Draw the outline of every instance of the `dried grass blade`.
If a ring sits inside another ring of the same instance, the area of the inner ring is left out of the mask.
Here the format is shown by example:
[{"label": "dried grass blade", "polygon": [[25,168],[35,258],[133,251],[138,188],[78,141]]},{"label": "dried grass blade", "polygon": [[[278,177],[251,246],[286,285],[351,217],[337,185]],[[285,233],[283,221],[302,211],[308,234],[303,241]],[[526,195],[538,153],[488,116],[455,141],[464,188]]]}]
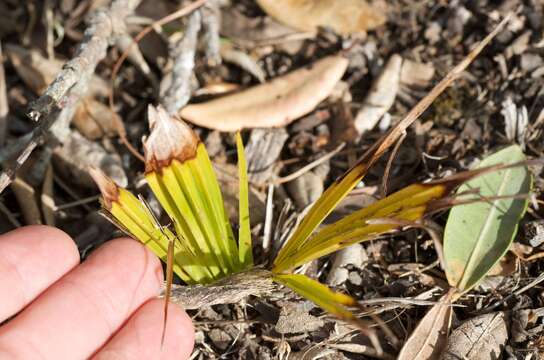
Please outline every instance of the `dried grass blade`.
[{"label": "dried grass blade", "polygon": [[166,274],[166,284],[164,300],[165,301],[164,308],[164,319],[161,340],[161,349],[163,345],[166,333],[166,330],[168,315],[169,300],[170,300],[173,277],[174,253],[174,239],[171,239],[168,245],[167,258],[166,265],[167,263]]}]

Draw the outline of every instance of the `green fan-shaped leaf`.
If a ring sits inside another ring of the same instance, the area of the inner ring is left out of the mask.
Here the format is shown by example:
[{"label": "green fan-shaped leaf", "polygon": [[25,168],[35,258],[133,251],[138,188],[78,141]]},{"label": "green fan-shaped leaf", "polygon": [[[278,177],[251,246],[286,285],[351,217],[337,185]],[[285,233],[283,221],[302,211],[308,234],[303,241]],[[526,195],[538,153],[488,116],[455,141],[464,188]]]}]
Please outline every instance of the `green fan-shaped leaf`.
[{"label": "green fan-shaped leaf", "polygon": [[[528,200],[514,196],[529,193],[532,182],[531,176],[526,166],[517,166],[490,172],[484,175],[472,179],[461,186],[457,192],[457,200],[476,200],[472,203],[455,206],[451,211],[446,225],[444,237],[444,255],[446,266],[446,273],[449,283],[462,291],[466,291],[475,286],[504,255],[509,248],[517,231],[518,223],[526,211]],[[500,164],[510,164],[526,160],[525,156],[519,146],[512,145],[486,158],[479,164],[479,168]]]}]

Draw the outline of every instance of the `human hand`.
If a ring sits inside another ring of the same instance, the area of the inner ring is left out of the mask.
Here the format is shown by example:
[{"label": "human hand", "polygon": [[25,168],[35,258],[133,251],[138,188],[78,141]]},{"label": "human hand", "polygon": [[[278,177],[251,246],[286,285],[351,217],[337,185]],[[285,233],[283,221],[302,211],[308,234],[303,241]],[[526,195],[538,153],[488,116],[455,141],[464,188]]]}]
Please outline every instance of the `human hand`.
[{"label": "human hand", "polygon": [[[194,345],[194,332],[191,321],[185,312],[176,305],[170,304],[164,343],[161,350],[161,340],[164,317],[164,301],[157,298],[163,278],[162,268],[158,259],[148,250],[135,240],[123,238],[110,241],[92,253],[86,261],[80,264],[78,251],[72,239],[59,229],[43,226],[27,226],[0,236],[0,359],[114,359],[118,360],[147,359],[188,359]],[[14,318],[2,325],[3,321],[16,314]]]}]

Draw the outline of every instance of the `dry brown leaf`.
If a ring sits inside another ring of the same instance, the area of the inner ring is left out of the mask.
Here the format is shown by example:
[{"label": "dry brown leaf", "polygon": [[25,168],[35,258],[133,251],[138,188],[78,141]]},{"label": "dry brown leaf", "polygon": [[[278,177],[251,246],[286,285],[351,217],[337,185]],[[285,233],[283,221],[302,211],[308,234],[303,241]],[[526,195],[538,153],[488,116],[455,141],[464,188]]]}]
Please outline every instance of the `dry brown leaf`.
[{"label": "dry brown leaf", "polygon": [[82,100],[76,110],[72,121],[75,127],[87,138],[91,140],[99,139],[105,136],[110,137],[118,135],[118,130],[122,125],[121,121],[116,113],[111,110],[110,107],[98,101],[91,98],[87,98]]},{"label": "dry brown leaf", "polygon": [[22,178],[18,176],[14,180],[11,185],[11,188],[14,193],[21,210],[26,225],[42,224],[42,218],[39,205],[36,198],[36,190],[27,182]]},{"label": "dry brown leaf", "polygon": [[55,226],[55,211],[54,188],[54,176],[53,167],[50,163],[45,173],[43,182],[42,186],[42,190],[40,198],[41,204],[41,209],[43,216],[44,223],[50,226]]},{"label": "dry brown leaf", "polygon": [[427,313],[417,326],[411,336],[407,340],[398,356],[398,360],[411,360],[416,359],[420,360],[433,359],[438,359],[443,350],[447,344],[447,338],[452,312],[451,299],[454,293],[450,291],[441,298],[439,303],[435,304]]},{"label": "dry brown leaf", "polygon": [[[77,106],[73,121],[76,127],[88,138],[93,140],[105,136],[112,136],[117,134],[116,125],[119,121],[114,113],[105,105],[94,99],[95,96],[102,97],[106,97],[109,92],[109,88],[106,82],[98,76],[92,76],[89,85],[88,96],[81,101]],[[30,50],[14,45],[8,44],[6,47],[6,53],[17,73],[29,88],[36,94],[42,94],[62,69],[63,61],[48,59],[42,56],[38,50]]]},{"label": "dry brown leaf", "polygon": [[268,14],[284,24],[301,31],[314,31],[319,27],[328,27],[340,34],[348,34],[365,31],[382,25],[386,19],[383,9],[370,5],[367,1],[361,0],[257,0],[258,3]]},{"label": "dry brown leaf", "polygon": [[497,359],[501,358],[502,351],[508,340],[508,331],[505,314],[501,312],[482,315],[468,320],[453,331],[449,340],[447,348],[443,358],[444,360],[463,359],[480,360]]},{"label": "dry brown leaf", "polygon": [[374,128],[381,118],[387,113],[394,103],[398,91],[402,65],[403,61],[402,57],[394,53],[388,61],[379,77],[374,81],[370,90],[363,103],[362,107],[357,114],[354,121],[355,127],[359,135],[361,135]]},{"label": "dry brown leaf", "polygon": [[324,58],[310,65],[274,79],[264,84],[253,87],[235,94],[229,95],[207,102],[186,106],[180,112],[181,117],[197,125],[222,131],[235,131],[245,128],[261,128],[285,126],[294,120],[312,111],[323,100],[329,95],[346,70],[349,61],[340,55]]}]

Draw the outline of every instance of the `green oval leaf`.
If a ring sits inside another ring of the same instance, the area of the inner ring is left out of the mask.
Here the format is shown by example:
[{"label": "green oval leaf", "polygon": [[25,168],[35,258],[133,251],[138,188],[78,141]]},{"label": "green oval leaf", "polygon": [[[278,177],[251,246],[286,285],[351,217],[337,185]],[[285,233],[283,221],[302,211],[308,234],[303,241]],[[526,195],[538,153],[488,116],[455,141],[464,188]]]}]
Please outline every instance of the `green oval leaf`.
[{"label": "green oval leaf", "polygon": [[[531,190],[532,178],[526,166],[518,166],[490,172],[468,181],[457,190],[458,200],[478,200],[473,203],[455,206],[451,211],[446,225],[444,237],[444,255],[448,282],[462,291],[467,291],[477,284],[497,262],[502,258],[509,248],[517,231],[518,223],[526,211],[528,200],[509,197],[514,195],[527,194]],[[486,158],[479,164],[479,168],[500,164],[510,164],[526,160],[525,156],[519,146],[512,145]],[[462,194],[472,190],[471,194]],[[479,191],[475,194],[475,189]]]}]

